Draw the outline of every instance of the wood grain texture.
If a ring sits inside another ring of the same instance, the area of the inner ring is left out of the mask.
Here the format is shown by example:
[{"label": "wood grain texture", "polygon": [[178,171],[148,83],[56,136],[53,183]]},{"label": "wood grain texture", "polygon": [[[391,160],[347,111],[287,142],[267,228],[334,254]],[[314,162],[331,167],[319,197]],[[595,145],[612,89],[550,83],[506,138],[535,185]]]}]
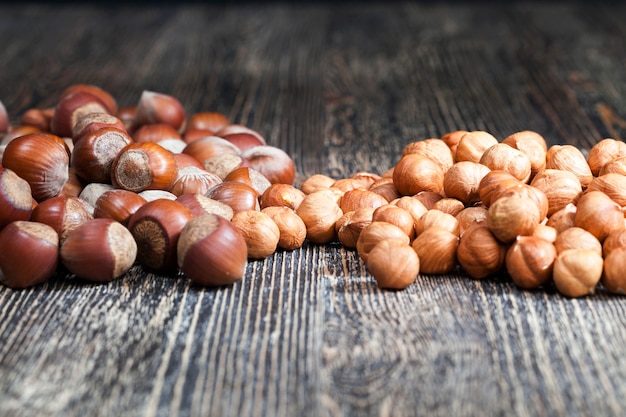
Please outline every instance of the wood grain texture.
[{"label": "wood grain texture", "polygon": [[[159,276],[135,267],[124,277],[107,285],[91,285],[61,273],[47,284],[19,292],[0,287],[0,416],[65,416],[613,416],[626,414],[626,319],[626,300],[602,291],[584,299],[570,300],[550,289],[519,291],[505,275],[481,281],[471,280],[460,270],[445,276],[421,276],[405,291],[380,291],[355,252],[334,245],[305,245],[302,249],[249,263],[244,281],[229,287],[210,289],[192,287],[184,276]],[[97,84],[113,93],[121,105],[135,104],[144,88],[179,96],[188,111],[216,110],[263,133],[269,142],[290,152],[298,168],[298,181],[318,171],[340,178],[365,169],[380,173],[395,164],[404,144],[459,129],[486,130],[501,138],[524,128],[542,133],[550,144],[570,143],[586,149],[604,137],[626,138],[625,6],[518,3],[508,7],[493,4],[371,3],[360,5],[327,3],[303,4],[177,5],[166,3],[154,7],[36,4],[0,6],[0,97],[15,122],[26,108],[52,106],[65,86],[81,82]]]}]

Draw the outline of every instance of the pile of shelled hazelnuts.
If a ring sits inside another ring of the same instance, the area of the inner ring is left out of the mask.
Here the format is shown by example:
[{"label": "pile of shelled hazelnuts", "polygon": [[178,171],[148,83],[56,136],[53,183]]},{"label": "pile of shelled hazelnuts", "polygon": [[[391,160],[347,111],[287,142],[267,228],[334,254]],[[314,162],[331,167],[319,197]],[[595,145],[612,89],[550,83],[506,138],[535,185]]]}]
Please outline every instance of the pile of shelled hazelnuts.
[{"label": "pile of shelled hazelnuts", "polygon": [[269,145],[258,131],[231,122],[220,112],[199,112],[188,116],[177,97],[145,90],[135,106],[119,108],[111,94],[97,86],[80,84],[65,89],[54,108],[30,109],[23,114],[18,125],[11,127],[6,111],[0,102],[0,134],[4,134],[0,172],[0,282],[15,289],[42,283],[55,274],[60,264],[70,273],[89,281],[106,282],[123,276],[136,262],[149,271],[166,274],[181,271],[195,284],[209,286],[230,284],[243,279],[248,259],[264,259],[278,250],[295,250],[308,241],[315,245],[339,241],[344,247],[356,250],[381,288],[402,289],[413,283],[419,274],[447,274],[460,266],[473,279],[483,279],[505,270],[518,287],[528,289],[551,285],[566,296],[577,297],[593,293],[600,282],[609,292],[626,293],[626,144],[613,138],[602,139],[585,154],[572,145],[548,145],[538,132],[519,131],[500,141],[485,131],[453,131],[441,137],[407,143],[396,165],[383,173],[359,172],[348,178],[336,179],[316,173],[295,186],[295,162],[282,149]]}]

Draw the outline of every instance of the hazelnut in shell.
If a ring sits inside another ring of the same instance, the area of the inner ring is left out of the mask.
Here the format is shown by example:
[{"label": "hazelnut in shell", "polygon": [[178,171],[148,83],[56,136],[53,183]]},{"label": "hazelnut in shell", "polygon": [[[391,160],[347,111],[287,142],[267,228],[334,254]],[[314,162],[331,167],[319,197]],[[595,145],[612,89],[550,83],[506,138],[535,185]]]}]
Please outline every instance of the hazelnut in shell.
[{"label": "hazelnut in shell", "polygon": [[231,284],[239,281],[243,278],[246,269],[248,256],[246,243],[243,237],[231,222],[220,216],[212,214],[207,214],[193,219],[184,226],[177,242],[177,261],[179,267],[192,283],[202,286],[218,286]]},{"label": "hazelnut in shell", "polygon": [[445,274],[451,272],[457,264],[457,257],[456,255],[459,243],[459,236],[446,229],[434,226],[425,230],[418,236],[414,240],[411,245],[417,254],[420,260],[420,272],[427,274]]},{"label": "hazelnut in shell", "polygon": [[41,223],[17,220],[11,223],[0,231],[0,247],[4,249],[0,250],[0,282],[11,288],[24,288],[36,285],[46,281],[54,275],[58,264],[59,252],[58,247],[59,243],[57,232],[49,226]]},{"label": "hazelnut in shell", "polygon": [[469,229],[461,236],[459,246],[457,250],[457,258],[462,268],[467,272],[469,276],[475,279],[484,279],[500,271],[505,264],[506,248],[491,232],[488,228],[479,226]]},{"label": "hazelnut in shell", "polygon": [[9,169],[0,167],[0,230],[8,224],[14,221],[21,220],[29,220],[33,208],[34,202],[32,196],[30,187],[27,181],[19,177],[16,173]]},{"label": "hazelnut in shell", "polygon": [[120,223],[112,219],[100,218],[90,220],[69,231],[66,238],[61,244],[60,253],[61,262],[70,272],[83,279],[96,282],[108,282],[120,277],[130,269],[135,261],[137,253],[137,245],[130,231]]},{"label": "hazelnut in shell", "polygon": [[607,289],[612,293],[626,295],[626,247],[619,247],[609,253],[604,260],[602,282]]}]

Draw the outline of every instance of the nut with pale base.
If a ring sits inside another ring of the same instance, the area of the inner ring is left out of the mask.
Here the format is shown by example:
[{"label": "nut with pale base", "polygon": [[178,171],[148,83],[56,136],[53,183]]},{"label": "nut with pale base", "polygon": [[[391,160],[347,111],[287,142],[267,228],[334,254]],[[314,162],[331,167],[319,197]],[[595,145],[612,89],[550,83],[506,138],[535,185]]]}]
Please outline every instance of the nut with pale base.
[{"label": "nut with pale base", "polygon": [[91,212],[92,208],[83,200],[77,197],[56,196],[48,199],[38,204],[32,212],[30,220],[46,224],[52,227],[59,235],[60,242],[63,242],[67,235],[71,230],[92,219],[93,216]]},{"label": "nut with pale base", "polygon": [[68,232],[66,239],[61,243],[60,254],[61,262],[70,272],[83,279],[96,282],[108,282],[120,277],[130,269],[135,261],[137,253],[137,245],[130,231],[120,223],[112,219],[98,218],[86,222]]},{"label": "nut with pale base", "polygon": [[420,270],[420,260],[417,254],[407,242],[403,240],[391,239],[384,239],[376,244],[369,252],[366,263],[368,270],[373,276],[379,288],[392,289],[404,289],[413,283],[419,274]]},{"label": "nut with pale base", "polygon": [[2,166],[11,170],[29,183],[33,197],[38,201],[42,201],[60,194],[69,177],[69,155],[65,144],[59,136],[43,133],[35,133],[18,137],[7,144],[2,157]]},{"label": "nut with pale base", "polygon": [[143,143],[132,143],[126,146],[118,153],[113,162],[111,168],[111,180],[113,185],[117,188],[121,188],[135,192],[140,192],[146,190],[169,190],[178,176],[178,167],[172,153],[159,145],[151,142],[145,142]]},{"label": "nut with pale base", "polygon": [[182,229],[193,217],[192,212],[185,206],[179,202],[167,199],[157,199],[146,203],[137,210],[129,219],[128,228],[134,237],[138,247],[137,260],[141,265],[153,271],[169,273],[175,271],[177,266],[177,256],[176,251],[178,239]]},{"label": "nut with pale base", "polygon": [[21,178],[12,170],[0,167],[0,230],[8,224],[14,221],[21,220],[27,220],[30,218],[34,202],[32,196],[30,187],[27,181]]},{"label": "nut with pale base", "polygon": [[246,242],[237,229],[227,220],[220,216],[212,214],[208,214],[194,218],[188,222],[181,231],[177,244],[177,260],[179,268],[194,284],[204,286],[217,286],[231,284],[241,280],[244,275],[248,258]]},{"label": "nut with pale base", "polygon": [[0,247],[4,249],[0,250],[0,283],[12,288],[24,288],[39,284],[51,278],[57,269],[59,253],[58,246],[58,234],[50,226],[40,223],[28,221],[14,221],[0,231]]}]

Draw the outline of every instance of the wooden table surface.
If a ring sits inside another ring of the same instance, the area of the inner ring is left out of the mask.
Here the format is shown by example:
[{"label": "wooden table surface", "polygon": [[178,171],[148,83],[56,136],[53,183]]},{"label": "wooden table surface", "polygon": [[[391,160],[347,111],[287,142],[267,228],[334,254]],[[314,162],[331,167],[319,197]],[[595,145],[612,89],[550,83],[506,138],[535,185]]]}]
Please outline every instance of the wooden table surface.
[{"label": "wooden table surface", "polygon": [[[626,300],[600,289],[594,296],[570,300],[549,289],[519,291],[505,275],[474,281],[461,271],[445,276],[421,276],[404,291],[380,291],[356,254],[336,244],[306,246],[249,263],[244,281],[230,287],[209,290],[191,286],[183,276],[159,276],[135,267],[123,278],[106,285],[93,285],[63,276],[22,292],[0,287],[0,416],[505,416],[615,416],[626,415]],[[15,122],[26,108],[52,106],[63,89],[72,83],[92,83],[111,91],[121,105],[135,104],[144,88],[178,96],[189,112],[215,110],[263,133],[271,144],[285,149],[297,163],[298,181],[318,171],[339,178],[363,170],[381,173],[396,163],[404,144],[459,129],[488,131],[501,139],[518,130],[536,130],[551,144],[573,144],[586,149],[604,137],[623,138],[626,132],[626,6],[532,2],[509,6],[420,3],[355,4],[283,3],[117,5],[108,7],[83,4],[0,4],[0,97]]]}]

